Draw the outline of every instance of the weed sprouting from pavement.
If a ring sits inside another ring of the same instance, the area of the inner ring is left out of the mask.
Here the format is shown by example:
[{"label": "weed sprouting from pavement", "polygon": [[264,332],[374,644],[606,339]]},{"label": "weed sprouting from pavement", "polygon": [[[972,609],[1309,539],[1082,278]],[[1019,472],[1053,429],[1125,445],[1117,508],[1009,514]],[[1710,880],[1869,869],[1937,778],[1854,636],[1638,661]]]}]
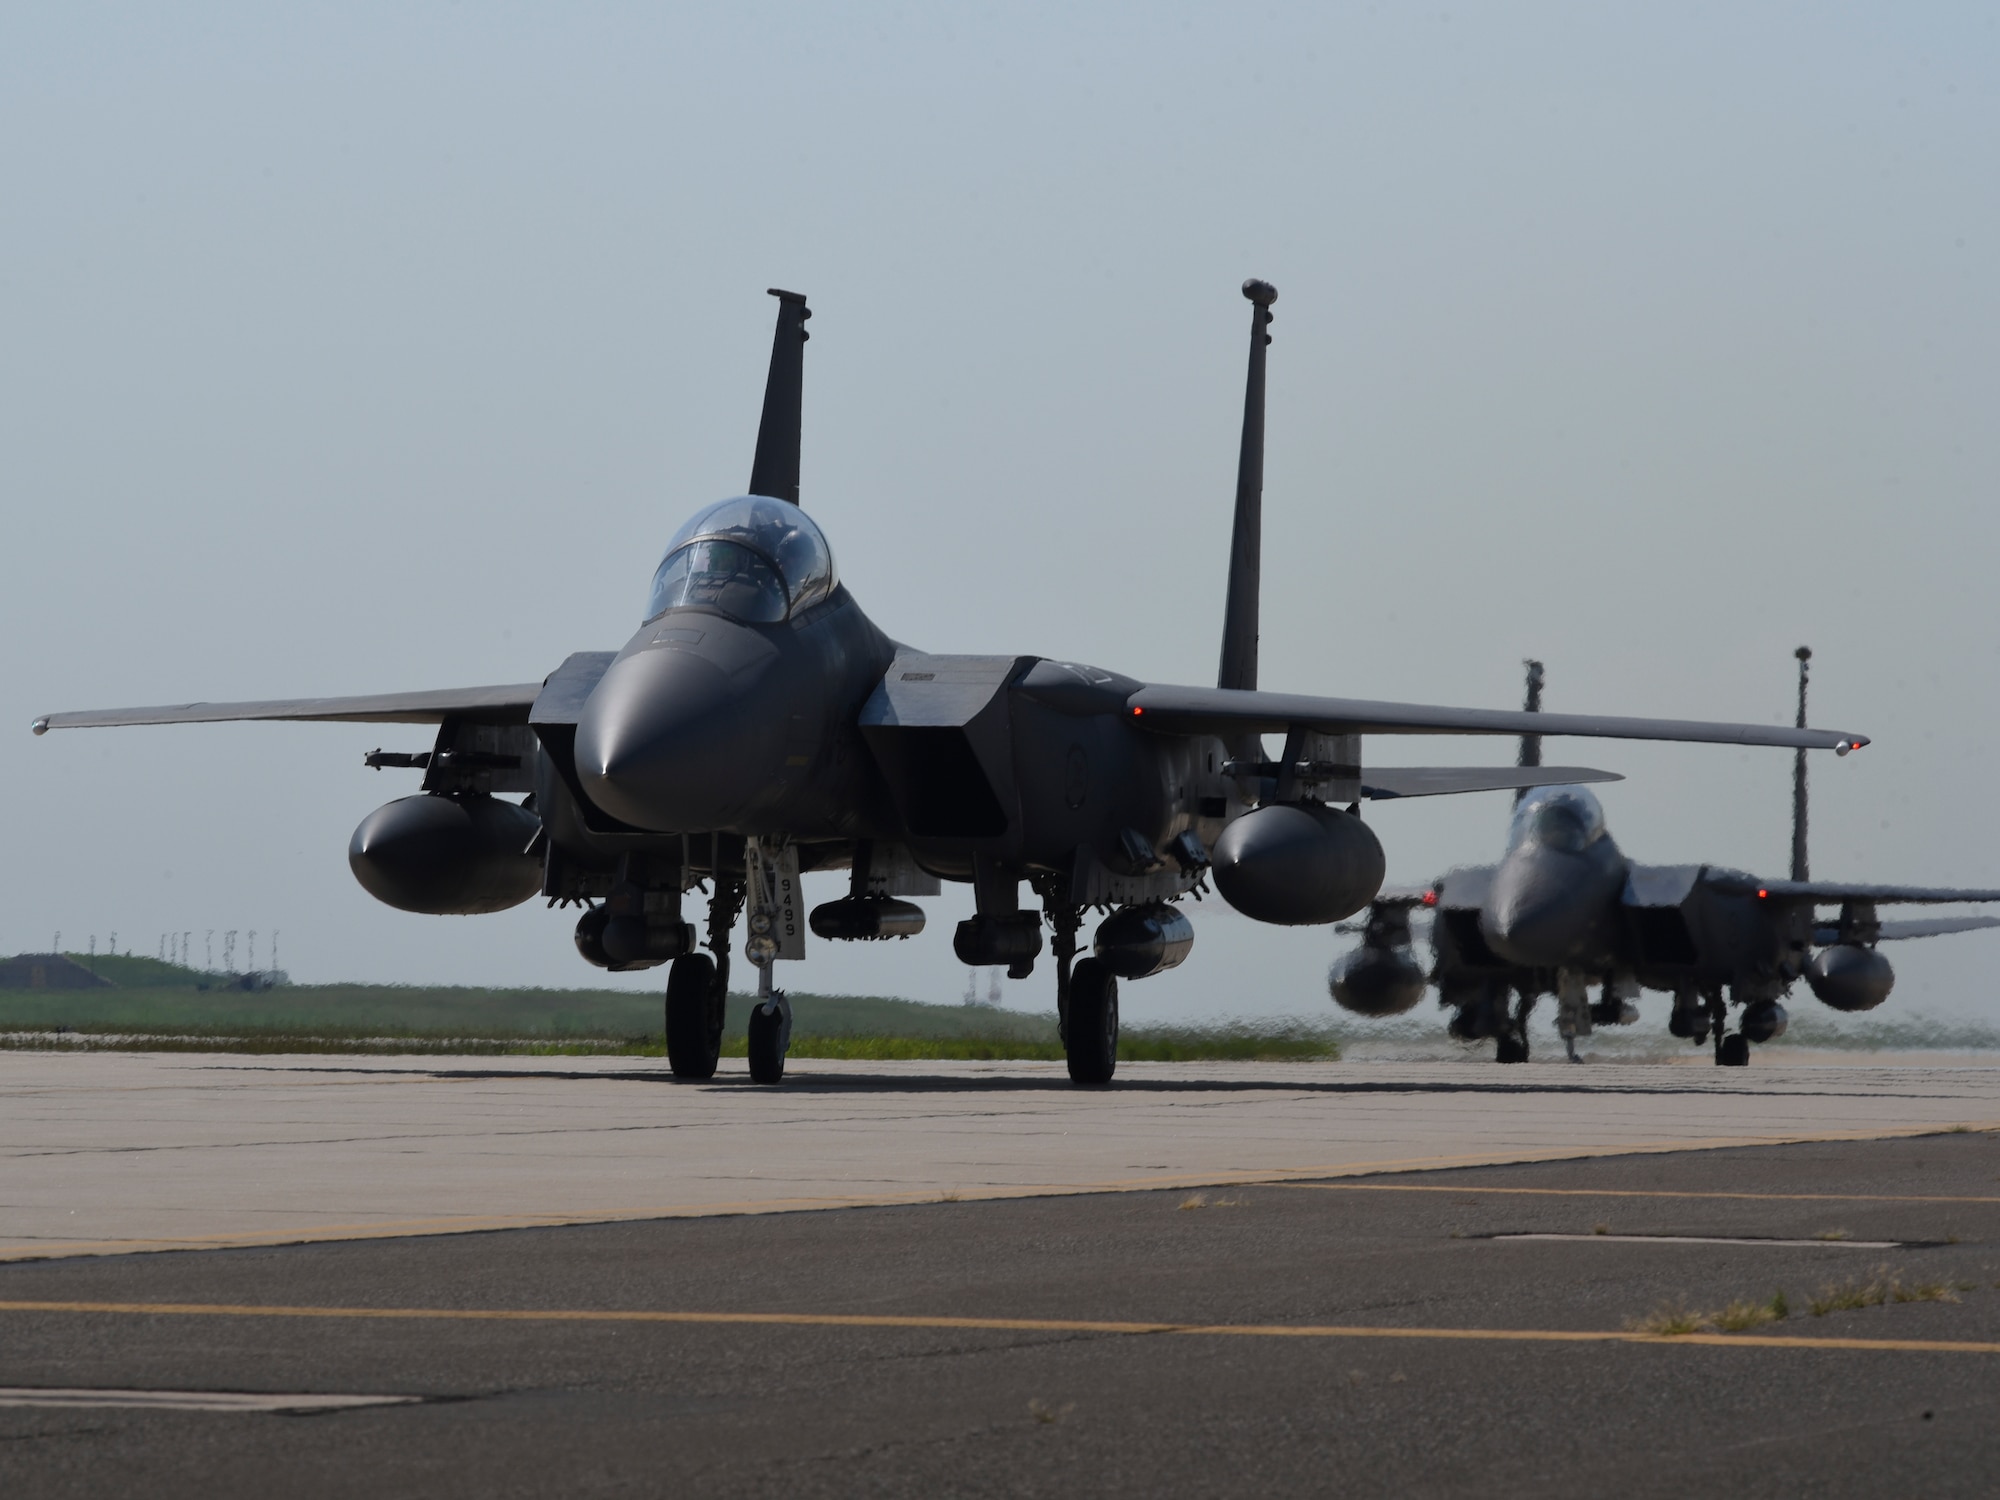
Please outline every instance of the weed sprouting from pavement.
[{"label": "weed sprouting from pavement", "polygon": [[1594,1225],[1592,1231],[1594,1235],[1608,1235],[1610,1231],[1609,1225],[1605,1223],[1599,1223]]},{"label": "weed sprouting from pavement", "polygon": [[1768,1302],[1733,1301],[1720,1311],[1710,1316],[1708,1321],[1718,1332],[1742,1332],[1775,1321],[1783,1315],[1778,1309],[1782,1294]]},{"label": "weed sprouting from pavement", "polygon": [[1646,1317],[1628,1321],[1627,1327],[1630,1331],[1668,1337],[1688,1335],[1701,1331],[1705,1322],[1704,1315],[1681,1305],[1662,1307]]},{"label": "weed sprouting from pavement", "polygon": [[1767,1301],[1734,1300],[1718,1312],[1700,1312],[1682,1304],[1664,1306],[1647,1317],[1630,1321],[1626,1325],[1629,1331],[1669,1337],[1712,1331],[1727,1333],[1743,1332],[1790,1317],[1789,1303],[1784,1291],[1778,1291]]},{"label": "weed sprouting from pavement", "polygon": [[1905,1283],[1884,1268],[1879,1268],[1870,1280],[1825,1285],[1808,1305],[1815,1317],[1834,1312],[1865,1309],[1890,1303],[1899,1304],[1926,1302],[1958,1302],[1958,1292],[1967,1288],[1942,1281]]},{"label": "weed sprouting from pavement", "polygon": [[1028,1411],[1036,1422],[1043,1425],[1055,1425],[1060,1423],[1075,1410],[1075,1402],[1065,1403],[1058,1408],[1038,1398],[1032,1398],[1028,1403]]},{"label": "weed sprouting from pavement", "polygon": [[1214,1207],[1220,1208],[1242,1206],[1246,1200],[1238,1198],[1221,1198],[1211,1199],[1201,1193],[1192,1193],[1178,1205],[1178,1209],[1183,1211]]},{"label": "weed sprouting from pavement", "polygon": [[1930,1302],[1958,1302],[1957,1289],[1947,1282],[1935,1281],[1904,1285],[1892,1280],[1889,1295],[1891,1301],[1897,1303]]},{"label": "weed sprouting from pavement", "polygon": [[1856,1310],[1880,1305],[1887,1299],[1887,1286],[1880,1276],[1869,1281],[1826,1285],[1808,1303],[1810,1313],[1817,1318],[1833,1312]]},{"label": "weed sprouting from pavement", "polygon": [[1831,1242],[1845,1241],[1851,1238],[1851,1231],[1844,1229],[1827,1229],[1819,1232],[1813,1236],[1816,1240]]}]

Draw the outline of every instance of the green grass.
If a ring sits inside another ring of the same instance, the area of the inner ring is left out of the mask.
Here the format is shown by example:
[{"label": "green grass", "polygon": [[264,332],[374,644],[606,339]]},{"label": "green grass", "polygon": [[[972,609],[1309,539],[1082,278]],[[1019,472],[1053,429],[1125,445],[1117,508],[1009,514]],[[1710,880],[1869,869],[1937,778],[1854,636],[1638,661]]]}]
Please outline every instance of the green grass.
[{"label": "green grass", "polygon": [[[660,996],[634,991],[344,985],[290,986],[260,993],[196,989],[191,972],[148,959],[120,959],[142,977],[130,986],[75,991],[0,991],[0,1048],[102,1046],[147,1050],[328,1053],[333,1052],[660,1056],[663,1050]],[[881,1061],[906,1059],[1061,1060],[1054,1016],[961,1005],[934,1005],[892,998],[794,993],[792,1057]],[[1332,1032],[1312,1027],[1128,1027],[1121,1038],[1120,1058],[1131,1061],[1336,1059],[1340,1051]],[[750,997],[731,996],[724,1039],[724,1055],[743,1056]],[[97,960],[108,978],[113,960]]]}]

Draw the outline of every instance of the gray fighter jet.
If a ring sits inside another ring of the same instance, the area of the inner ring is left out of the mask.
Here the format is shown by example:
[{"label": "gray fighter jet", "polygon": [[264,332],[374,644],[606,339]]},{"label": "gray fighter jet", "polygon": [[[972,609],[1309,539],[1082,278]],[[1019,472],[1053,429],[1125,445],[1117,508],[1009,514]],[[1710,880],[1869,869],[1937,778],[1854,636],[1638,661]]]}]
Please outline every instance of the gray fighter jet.
[{"label": "gray fighter jet", "polygon": [[[1541,996],[1555,996],[1558,1028],[1571,1061],[1578,1060],[1575,1042],[1598,1025],[1635,1022],[1640,989],[1665,990],[1675,997],[1668,1030],[1698,1046],[1712,1039],[1718,1065],[1745,1066],[1750,1046],[1784,1034],[1788,1016],[1781,1001],[1801,976],[1821,1002],[1841,1012],[1867,1011],[1887,999],[1895,974],[1877,943],[1999,926],[2000,917],[1973,915],[1882,922],[1877,906],[2000,901],[2000,889],[1951,889],[1814,881],[1807,875],[1807,767],[1801,750],[1794,765],[1791,878],[1771,881],[1715,866],[1644,866],[1629,860],[1612,840],[1597,798],[1584,786],[1544,786],[1518,796],[1505,854],[1499,865],[1455,870],[1426,889],[1380,894],[1360,927],[1362,942],[1330,967],[1329,988],[1338,1005],[1357,1014],[1380,1017],[1405,1013],[1434,982],[1452,1016],[1447,1030],[1462,1041],[1495,1038],[1498,1062],[1528,1060],[1527,1022]],[[1412,951],[1412,915],[1429,912],[1435,964],[1428,973]],[[1809,649],[1800,647],[1797,725],[1805,724]],[[1526,710],[1539,710],[1543,666],[1530,661]],[[1539,736],[1523,735],[1520,762],[1539,763]],[[1735,1032],[1724,1034],[1728,1004],[1742,1007]]]},{"label": "gray fighter jet", "polygon": [[[713,1076],[722,1029],[732,927],[748,908],[746,957],[760,972],[748,1043],[754,1079],[782,1077],[791,1009],[771,980],[774,961],[803,958],[805,934],[845,941],[910,937],[925,919],[911,900],[948,879],[972,884],[977,911],[953,935],[960,960],[1026,977],[1049,936],[1070,1077],[1083,1084],[1112,1078],[1118,1033],[1118,985],[1180,964],[1194,936],[1179,903],[1209,880],[1234,908],[1265,923],[1326,924],[1362,909],[1381,888],[1384,851],[1358,810],[1363,799],[1607,780],[1586,768],[1363,768],[1361,738],[1371,734],[1521,734],[1522,714],[1281,694],[1258,690],[1258,606],[1266,349],[1275,289],[1253,279],[1248,374],[1220,668],[1215,688],[1154,685],[1090,666],[1015,654],[939,656],[897,643],[870,621],[839,580],[831,547],[798,502],[805,298],[782,290],[749,492],[702,508],[671,538],[645,597],[641,625],[621,650],[573,654],[540,682],[447,691],[50,714],[35,729],[264,719],[437,725],[429,751],[370,753],[368,765],[421,770],[422,791],[373,811],[352,835],[349,860],[362,886],[393,907],[421,913],[495,912],[534,897],[582,908],[574,943],[586,961],[620,972],[668,963],[664,1025],[672,1071],[685,1079]],[[1852,750],[1867,741],[1852,732],[1542,714],[1540,733]],[[801,872],[847,869],[848,894],[802,914]],[[686,894],[707,893],[704,934],[683,917]],[[1088,956],[1077,958],[1084,917],[1101,911]],[[1274,761],[1260,737],[1284,736]]]}]

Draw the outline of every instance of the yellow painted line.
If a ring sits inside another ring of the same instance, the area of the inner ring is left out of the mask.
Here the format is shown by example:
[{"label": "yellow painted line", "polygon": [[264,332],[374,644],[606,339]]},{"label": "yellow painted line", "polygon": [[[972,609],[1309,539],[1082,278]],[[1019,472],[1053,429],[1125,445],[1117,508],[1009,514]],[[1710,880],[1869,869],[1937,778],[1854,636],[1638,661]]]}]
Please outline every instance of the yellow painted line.
[{"label": "yellow painted line", "polygon": [[1375,1192],[1400,1192],[1467,1195],[1575,1197],[1613,1197],[1617,1198],[1824,1202],[1869,1202],[1935,1204],[2000,1204],[2000,1196],[1903,1195],[1836,1193],[1761,1193],[1710,1191],[1571,1189],[1483,1186],[1463,1187],[1362,1182],[1289,1182],[1274,1185],[1305,1190]]},{"label": "yellow painted line", "polygon": [[134,1316],[286,1319],[809,1327],[935,1331],[973,1331],[1310,1339],[1369,1339],[1489,1342],[1597,1343],[1906,1352],[2000,1354],[2000,1342],[1706,1334],[1664,1335],[1631,1331],[1397,1327],[1358,1325],[1281,1325],[787,1312],[713,1312],[631,1309],[469,1309],[67,1301],[3,1301],[0,1313],[91,1314]]}]

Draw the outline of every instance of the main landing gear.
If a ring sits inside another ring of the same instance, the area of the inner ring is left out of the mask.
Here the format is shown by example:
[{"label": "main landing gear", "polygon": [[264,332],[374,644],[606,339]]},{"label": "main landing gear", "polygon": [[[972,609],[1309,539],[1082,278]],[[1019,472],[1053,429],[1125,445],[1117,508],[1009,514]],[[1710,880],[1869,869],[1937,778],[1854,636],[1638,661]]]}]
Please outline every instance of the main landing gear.
[{"label": "main landing gear", "polygon": [[676,1078],[700,1081],[712,1078],[717,1068],[723,1024],[722,986],[717,983],[717,966],[708,954],[693,953],[674,960],[670,968],[665,999],[665,1032],[670,1069]]},{"label": "main landing gear", "polygon": [[719,880],[709,906],[706,943],[713,955],[692,952],[674,960],[670,966],[665,999],[665,1032],[670,1069],[674,1077],[698,1082],[711,1079],[716,1072],[724,1024],[729,964],[728,947],[730,932],[745,896],[742,883]]},{"label": "main landing gear", "polygon": [[1070,1078],[1076,1084],[1101,1086],[1110,1083],[1116,1068],[1119,1025],[1117,977],[1095,956],[1075,959],[1083,912],[1067,904],[1063,893],[1051,888],[1042,891],[1046,916],[1052,929],[1051,950],[1056,961],[1058,1024]]},{"label": "main landing gear", "polygon": [[1078,962],[1070,978],[1062,1030],[1069,1075],[1074,1083],[1089,1085],[1109,1084],[1115,1071],[1119,1030],[1118,986],[1116,977],[1095,957]]}]

